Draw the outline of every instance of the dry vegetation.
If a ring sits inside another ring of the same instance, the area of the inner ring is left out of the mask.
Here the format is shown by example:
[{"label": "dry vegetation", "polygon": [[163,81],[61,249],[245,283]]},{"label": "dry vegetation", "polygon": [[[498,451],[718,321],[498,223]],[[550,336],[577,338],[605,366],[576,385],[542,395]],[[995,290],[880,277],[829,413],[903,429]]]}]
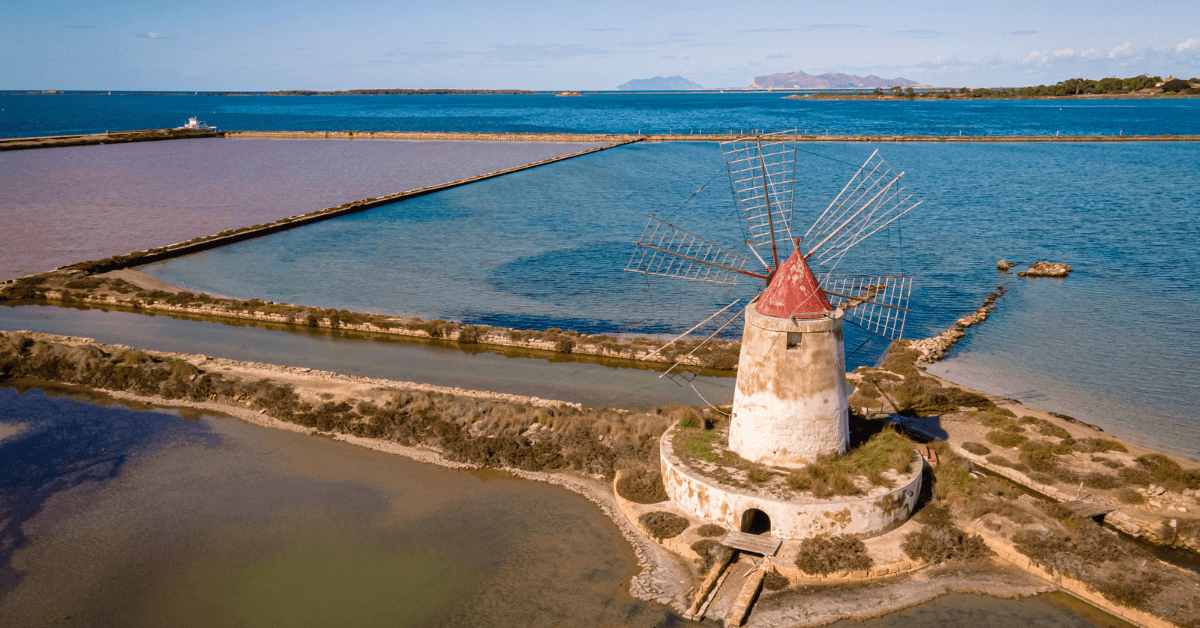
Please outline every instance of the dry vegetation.
[{"label": "dry vegetation", "polygon": [[[523,347],[566,354],[574,353],[635,360],[659,348],[663,342],[651,338],[604,335],[588,335],[552,327],[544,330],[522,330],[467,324],[439,319],[428,320],[268,302],[260,299],[238,300],[185,291],[174,293],[158,290],[143,290],[121,279],[90,275],[109,269],[107,263],[99,266],[76,265],[76,270],[56,271],[18,280],[0,289],[0,301],[49,300],[66,304],[95,304],[147,310],[169,306],[200,315],[250,317],[275,324],[381,333],[401,333],[467,344],[486,344]],[[740,347],[739,341],[721,345],[710,369],[725,372],[736,370]],[[662,351],[662,360],[672,360],[691,351],[695,343],[684,341]]]},{"label": "dry vegetation", "polygon": [[[938,453],[942,463],[933,467],[934,481],[931,499],[913,517],[923,528],[905,538],[903,548],[908,556],[936,562],[949,559],[977,560],[991,553],[980,540],[964,533],[959,526],[967,524],[984,528],[1013,544],[1018,551],[1051,570],[1079,579],[1115,603],[1150,612],[1181,626],[1200,627],[1200,576],[1160,563],[1139,545],[1088,520],[1072,518],[1062,506],[1033,497],[1005,479],[971,474],[968,462],[954,455],[944,441],[930,444]],[[1153,477],[1153,467],[1164,478],[1177,477],[1181,474],[1158,459],[1139,460],[1139,469]],[[1093,442],[1083,448],[1107,449],[1105,442]],[[1184,520],[1177,520],[1175,530],[1180,529]]]},{"label": "dry vegetation", "polygon": [[676,537],[688,528],[689,522],[687,518],[665,511],[656,511],[643,514],[638,519],[639,524],[657,540],[662,540]]},{"label": "dry vegetation", "polygon": [[869,569],[874,565],[874,561],[867,552],[867,548],[860,539],[848,536],[835,536],[831,537],[817,537],[806,539],[801,542],[795,564],[804,573],[823,576],[840,571],[857,571]]},{"label": "dry vegetation", "polygon": [[598,409],[578,409],[570,406],[540,407],[522,403],[417,391],[393,391],[380,403],[339,399],[304,401],[292,386],[267,379],[250,380],[206,371],[182,360],[163,360],[144,352],[96,344],[66,344],[6,331],[0,335],[0,378],[59,382],[173,400],[208,401],[249,407],[281,420],[324,431],[384,439],[406,445],[424,445],[439,448],[448,459],[484,466],[537,470],[570,469],[611,478],[616,468],[640,469],[657,460],[657,438],[686,408],[667,409],[643,414]]}]

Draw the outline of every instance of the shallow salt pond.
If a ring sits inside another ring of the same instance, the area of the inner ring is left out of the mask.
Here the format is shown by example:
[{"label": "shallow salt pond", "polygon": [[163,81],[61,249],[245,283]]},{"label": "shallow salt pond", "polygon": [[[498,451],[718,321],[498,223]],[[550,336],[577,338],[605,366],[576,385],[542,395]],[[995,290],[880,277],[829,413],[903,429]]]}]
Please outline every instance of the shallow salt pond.
[{"label": "shallow salt pond", "polygon": [[595,144],[492,142],[439,142],[323,140],[193,139],[182,140],[0,152],[0,202],[5,228],[0,231],[0,279],[7,279],[74,263],[166,245],[230,229],[259,224],[348,202],[452,181],[584,150]]}]

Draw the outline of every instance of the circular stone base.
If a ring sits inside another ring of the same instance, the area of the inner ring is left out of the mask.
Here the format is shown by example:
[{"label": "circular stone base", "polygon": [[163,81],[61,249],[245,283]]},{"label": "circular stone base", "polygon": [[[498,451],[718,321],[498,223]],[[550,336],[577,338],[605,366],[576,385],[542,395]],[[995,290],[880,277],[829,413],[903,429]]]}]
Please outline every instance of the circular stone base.
[{"label": "circular stone base", "polygon": [[[686,462],[675,454],[673,438],[679,429],[677,424],[667,430],[660,439],[660,460],[663,482],[672,503],[695,517],[733,530],[748,531],[747,527],[764,525],[763,515],[769,518],[769,535],[775,538],[796,540],[825,535],[850,535],[867,538],[883,534],[903,524],[911,515],[920,491],[924,463],[910,465],[909,472],[892,481],[895,488],[874,487],[864,495],[823,499],[804,493],[776,490],[766,487],[734,486],[730,478],[718,479],[712,465]],[[914,450],[914,458],[921,459]]]}]

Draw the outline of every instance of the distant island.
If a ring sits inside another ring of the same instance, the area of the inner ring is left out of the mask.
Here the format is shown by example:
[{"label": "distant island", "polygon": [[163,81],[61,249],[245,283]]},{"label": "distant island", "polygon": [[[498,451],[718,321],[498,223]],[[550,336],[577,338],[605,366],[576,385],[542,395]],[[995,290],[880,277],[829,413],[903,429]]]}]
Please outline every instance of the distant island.
[{"label": "distant island", "polygon": [[664,78],[658,76],[648,79],[634,79],[622,84],[616,88],[621,91],[684,91],[705,89],[701,85],[676,75]]},{"label": "distant island", "polygon": [[895,85],[886,90],[879,87],[870,92],[860,91],[856,93],[842,92],[788,95],[787,99],[845,100],[913,99],[928,98],[944,99],[1043,99],[1066,98],[1148,98],[1162,96],[1170,97],[1200,95],[1200,77],[1183,80],[1169,76],[1165,80],[1160,77],[1143,75],[1123,79],[1114,77],[1095,80],[1080,78],[1069,79],[1050,85],[1007,88],[942,88],[924,87],[917,89]]},{"label": "distant island", "polygon": [[827,73],[815,76],[801,71],[790,73],[778,73],[766,76],[757,76],[747,89],[826,89],[849,88],[871,88],[912,87],[919,86],[918,82],[903,78],[888,79],[872,75],[865,77],[840,73]]}]

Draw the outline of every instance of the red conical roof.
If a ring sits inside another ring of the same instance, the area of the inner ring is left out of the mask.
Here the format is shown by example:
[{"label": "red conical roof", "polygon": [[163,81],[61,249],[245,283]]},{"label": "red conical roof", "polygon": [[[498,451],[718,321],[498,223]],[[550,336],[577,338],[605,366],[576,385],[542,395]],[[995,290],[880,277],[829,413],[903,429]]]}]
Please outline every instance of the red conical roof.
[{"label": "red conical roof", "polygon": [[798,315],[821,316],[834,309],[821,290],[817,280],[797,248],[790,258],[781,264],[764,293],[757,301],[755,307],[758,312],[765,315],[782,318]]}]

